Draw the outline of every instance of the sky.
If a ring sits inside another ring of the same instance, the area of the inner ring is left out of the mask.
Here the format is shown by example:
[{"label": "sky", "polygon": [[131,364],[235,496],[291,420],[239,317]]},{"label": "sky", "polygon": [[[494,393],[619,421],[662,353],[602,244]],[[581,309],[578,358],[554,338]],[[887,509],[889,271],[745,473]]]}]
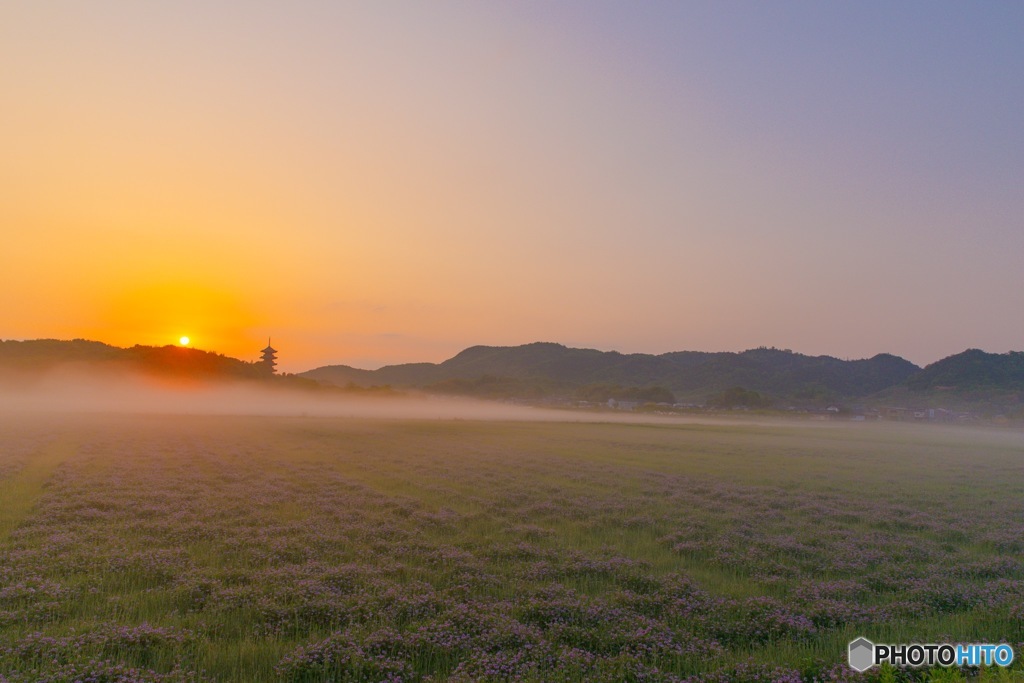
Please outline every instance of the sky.
[{"label": "sky", "polygon": [[185,334],[196,347],[254,361],[270,336],[283,370],[294,372],[337,362],[371,369],[389,363],[442,360],[473,344],[510,345],[541,341],[624,352],[737,351],[764,345],[851,359],[892,352],[922,365],[972,347],[995,352],[1024,349],[1024,3],[902,2],[487,2],[199,2],[11,0],[0,7],[0,339],[87,338],[119,345],[176,343]]}]

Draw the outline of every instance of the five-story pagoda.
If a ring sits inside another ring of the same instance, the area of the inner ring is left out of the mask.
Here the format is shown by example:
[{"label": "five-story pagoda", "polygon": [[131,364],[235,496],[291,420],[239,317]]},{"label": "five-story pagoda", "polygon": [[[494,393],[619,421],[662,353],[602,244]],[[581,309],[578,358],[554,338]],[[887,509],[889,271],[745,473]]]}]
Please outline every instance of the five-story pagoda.
[{"label": "five-story pagoda", "polygon": [[264,369],[267,374],[272,374],[276,372],[275,367],[277,365],[276,360],[276,355],[277,351],[270,346],[270,338],[268,338],[268,346],[264,349],[262,351],[261,361]]}]

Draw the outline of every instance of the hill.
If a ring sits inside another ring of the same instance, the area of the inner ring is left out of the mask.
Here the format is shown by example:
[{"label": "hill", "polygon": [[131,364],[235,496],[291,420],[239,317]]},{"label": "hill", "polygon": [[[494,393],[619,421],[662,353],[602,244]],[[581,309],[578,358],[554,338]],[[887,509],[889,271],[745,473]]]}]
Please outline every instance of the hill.
[{"label": "hill", "polygon": [[1012,352],[1001,354],[994,354],[975,349],[969,349],[961,353],[950,356],[927,366],[907,381],[907,387],[914,391],[943,390],[955,389],[961,391],[1024,391],[1024,352]]},{"label": "hill", "polygon": [[[1001,354],[987,353],[977,349],[969,349],[961,353],[950,356],[927,366],[907,380],[902,395],[904,403],[925,406],[968,410],[991,416],[1003,415],[1016,419],[1024,419],[1024,352],[1012,352]],[[893,398],[900,396],[898,389]]]},{"label": "hill", "polygon": [[541,342],[513,347],[474,346],[439,364],[422,363],[387,366],[373,372],[342,366],[328,366],[300,373],[305,377],[342,386],[383,384],[477,395],[526,397],[564,395],[603,400],[599,396],[620,398],[639,389],[661,388],[673,393],[676,399],[702,401],[712,395],[736,387],[794,400],[823,401],[866,396],[903,382],[920,370],[916,365],[895,356],[882,353],[870,359],[846,361],[826,356],[813,357],[785,350],[761,348],[738,353],[675,352],[658,355],[634,354],[570,348],[559,344]]},{"label": "hill", "polygon": [[8,380],[28,380],[59,368],[101,372],[117,372],[130,371],[159,376],[195,379],[259,379],[267,377],[258,365],[222,355],[196,349],[171,346],[158,347],[137,345],[130,348],[121,348],[98,342],[79,339],[67,341],[63,340],[44,339],[24,341],[0,341],[0,378]]},{"label": "hill", "polygon": [[611,399],[644,402],[680,402],[761,405],[778,404],[815,406],[842,401],[953,407],[985,404],[1002,413],[1019,409],[1024,392],[1024,352],[990,354],[973,348],[921,368],[897,356],[881,353],[869,359],[845,360],[764,347],[741,352],[672,352],[658,355],[606,352],[543,342],[511,347],[473,346],[441,363],[413,363],[388,366],[372,371],[334,364],[295,375],[267,377],[259,365],[207,351],[174,346],[122,348],[82,339],[68,341],[47,339],[27,341],[0,341],[0,382],[27,382],[60,368],[99,372],[130,372],[192,380],[251,380],[307,388],[351,388],[394,387],[491,398],[558,398],[602,402]]}]

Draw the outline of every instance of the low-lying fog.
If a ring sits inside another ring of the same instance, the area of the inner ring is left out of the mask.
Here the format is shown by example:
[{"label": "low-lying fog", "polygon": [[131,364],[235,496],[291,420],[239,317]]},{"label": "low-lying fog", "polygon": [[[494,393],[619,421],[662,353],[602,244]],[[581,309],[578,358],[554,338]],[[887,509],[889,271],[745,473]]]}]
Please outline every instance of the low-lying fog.
[{"label": "low-lying fog", "polygon": [[670,419],[662,416],[637,415],[546,409],[473,399],[416,394],[379,395],[330,389],[304,390],[243,381],[222,382],[167,380],[143,375],[99,373],[62,368],[27,382],[0,385],[0,411],[7,413],[107,413],[305,416],[412,419],[535,420],[582,421],[655,421]]},{"label": "low-lying fog", "polygon": [[[854,424],[849,422],[823,422],[756,415],[668,415],[533,407],[466,398],[409,393],[382,395],[337,389],[305,390],[245,381],[224,381],[168,380],[147,375],[88,371],[77,367],[57,369],[28,381],[0,382],[0,416],[78,414],[233,415],[397,419],[481,420],[703,424],[763,426],[797,425],[805,429],[825,429]],[[858,423],[858,430],[875,427],[921,434],[923,429],[934,438],[979,438],[983,431],[995,438],[1019,445],[1024,441],[1024,432],[1018,429],[965,427],[903,423]]]}]

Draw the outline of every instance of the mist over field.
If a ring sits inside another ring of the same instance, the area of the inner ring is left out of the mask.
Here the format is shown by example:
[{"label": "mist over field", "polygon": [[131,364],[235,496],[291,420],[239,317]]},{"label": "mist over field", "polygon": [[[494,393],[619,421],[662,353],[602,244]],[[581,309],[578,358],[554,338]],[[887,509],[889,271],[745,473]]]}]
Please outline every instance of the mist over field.
[{"label": "mist over field", "polygon": [[[598,422],[655,422],[670,419],[665,417],[607,413],[594,414],[578,411],[554,410],[458,397],[431,395],[413,392],[376,395],[371,392],[353,392],[292,388],[243,381],[156,377],[139,373],[114,373],[71,367],[58,367],[28,381],[0,384],[0,414],[90,414],[113,413],[161,415],[307,416],[405,420],[412,419],[439,419]],[[676,421],[699,421],[695,418],[676,417]]]},{"label": "mist over field", "polygon": [[11,413],[116,413],[166,415],[183,415],[322,416],[401,419],[544,419],[543,411],[466,399],[402,395],[386,396],[346,395],[342,391],[322,392],[262,385],[254,382],[219,380],[212,381],[163,379],[140,374],[112,376],[108,373],[56,370],[26,386],[0,387],[0,411]]}]

